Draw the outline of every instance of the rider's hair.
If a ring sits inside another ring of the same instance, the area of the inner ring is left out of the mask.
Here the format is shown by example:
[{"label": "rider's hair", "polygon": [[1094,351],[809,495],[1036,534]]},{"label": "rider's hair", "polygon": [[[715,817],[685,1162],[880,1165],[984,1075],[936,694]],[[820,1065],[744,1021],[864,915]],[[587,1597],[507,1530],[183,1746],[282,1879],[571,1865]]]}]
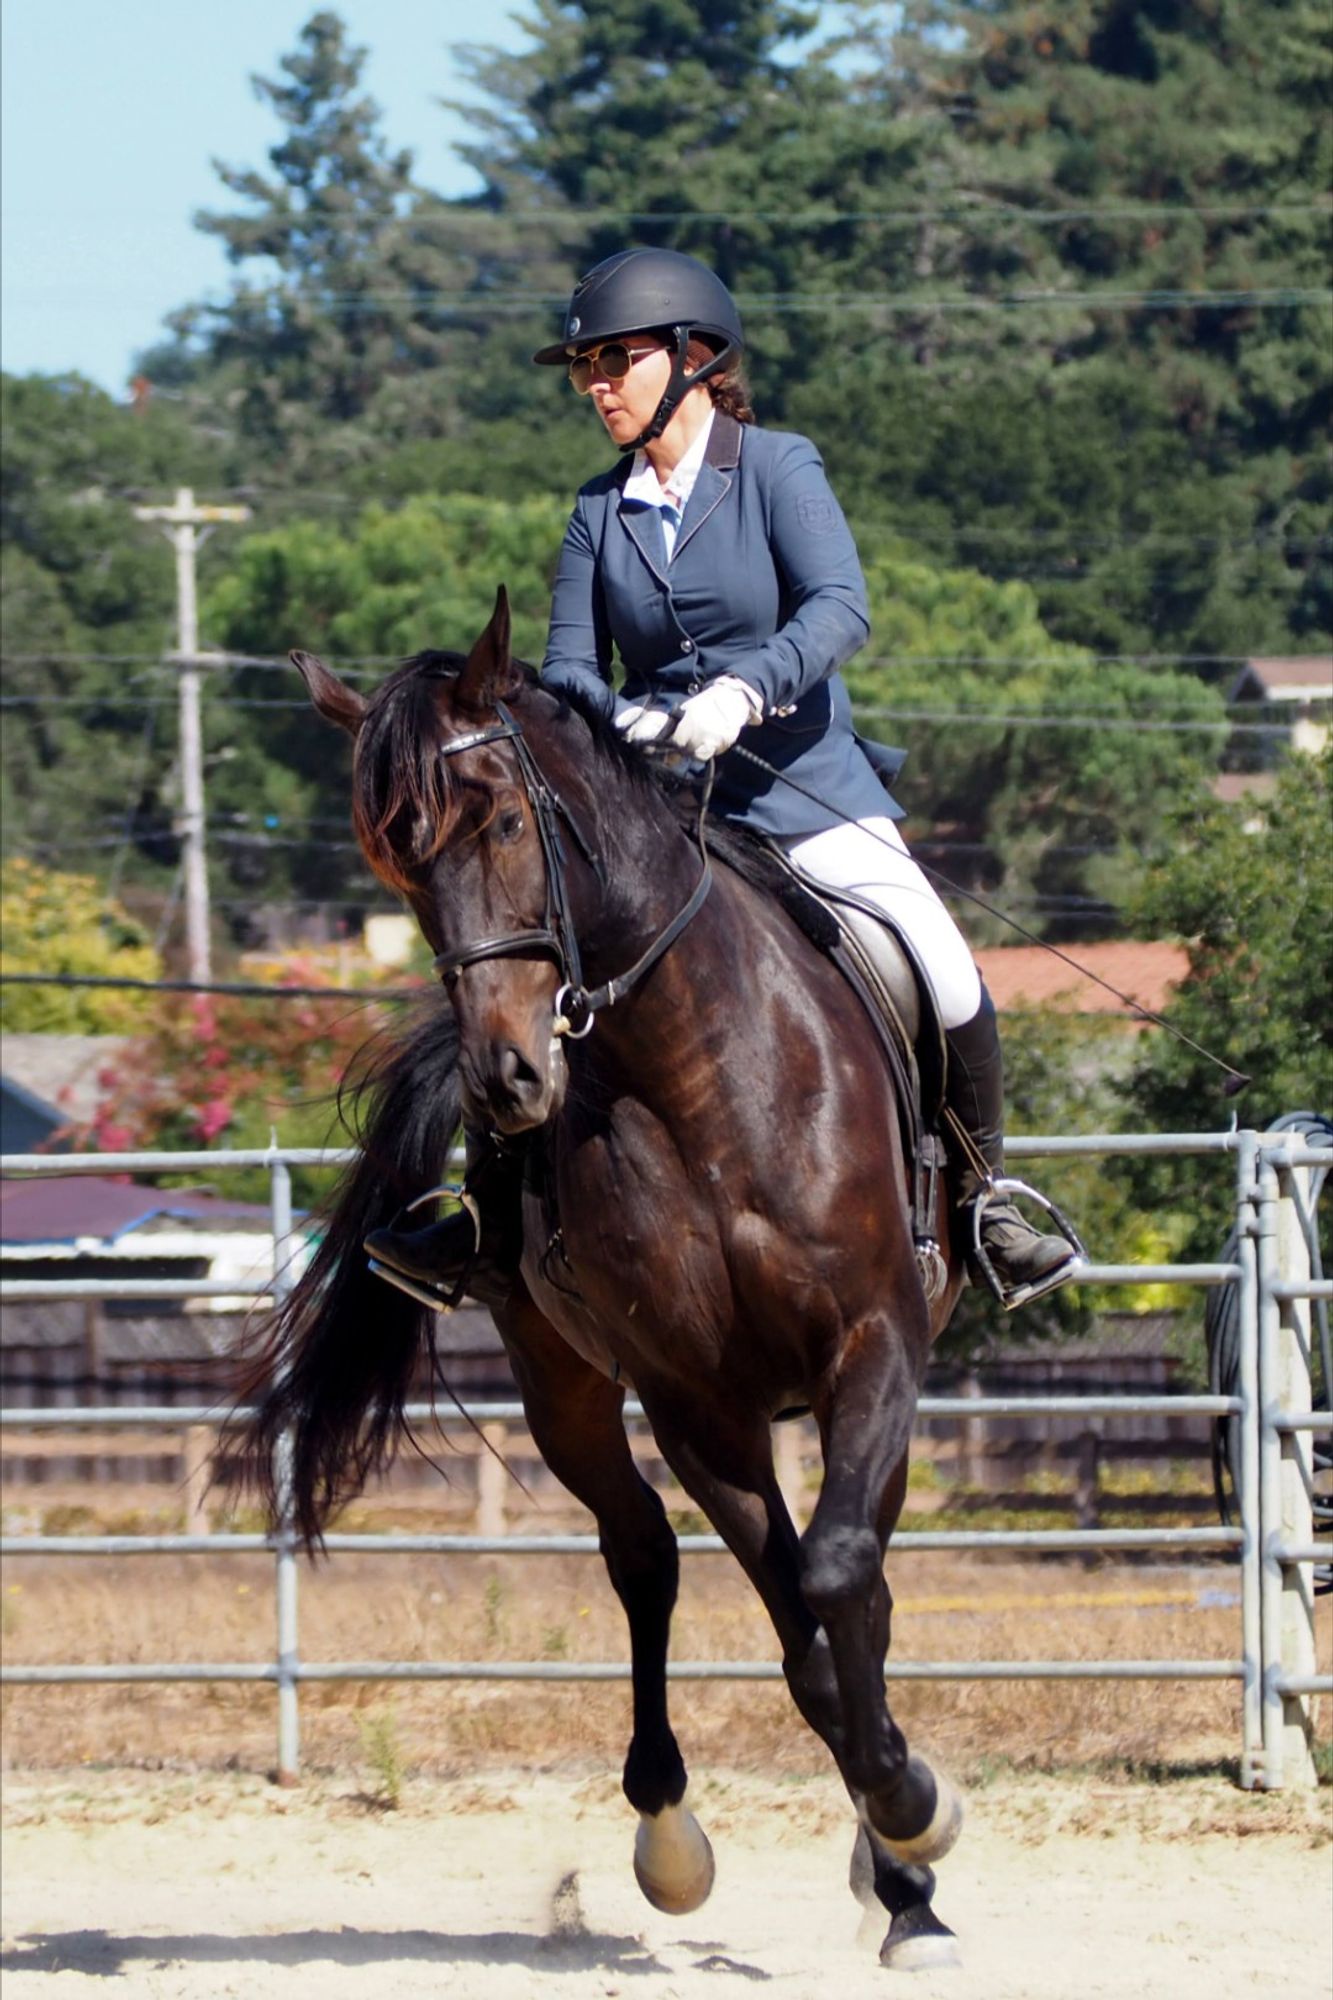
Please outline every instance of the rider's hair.
[{"label": "rider's hair", "polygon": [[[741,424],[752,424],[756,420],[749,400],[750,392],[741,361],[738,355],[724,371],[708,380],[705,385],[715,407]],[[711,359],[716,350],[699,337],[692,337],[688,344],[687,357],[690,367],[697,367]]]}]

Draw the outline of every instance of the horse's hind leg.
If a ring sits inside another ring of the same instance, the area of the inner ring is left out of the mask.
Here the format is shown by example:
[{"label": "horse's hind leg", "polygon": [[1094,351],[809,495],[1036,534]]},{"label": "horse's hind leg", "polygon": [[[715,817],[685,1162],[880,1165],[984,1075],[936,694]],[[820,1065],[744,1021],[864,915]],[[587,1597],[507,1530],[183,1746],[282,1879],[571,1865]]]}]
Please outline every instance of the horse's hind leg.
[{"label": "horse's hind leg", "polygon": [[703,1904],[711,1890],[715,1869],[710,1844],[685,1802],[686,1768],[668,1718],[666,1666],[670,1622],[678,1588],[679,1550],[660,1499],[636,1470],[622,1423],[623,1391],[584,1361],[559,1336],[523,1292],[496,1318],[510,1353],[532,1435],[548,1468],[596,1516],[602,1557],[627,1617],[631,1649],[633,1728],[623,1774],[623,1789],[641,1819],[635,1847],[635,1874],[648,1901],[671,1914],[683,1914]]},{"label": "horse's hind leg", "polygon": [[[903,1968],[956,1963],[953,1936],[930,1909],[935,1883],[931,1868],[899,1859],[881,1837],[867,1826],[864,1799],[848,1774],[844,1707],[829,1636],[810,1607],[802,1587],[802,1548],[775,1477],[768,1424],[722,1426],[715,1411],[686,1421],[658,1407],[651,1411],[656,1440],[684,1487],[699,1504],[749,1576],[764,1603],[783,1648],[783,1670],[792,1699],[808,1725],[825,1741],[849,1788],[862,1823],[853,1859],[851,1887],[864,1903],[873,1895],[893,1921],[880,1955],[885,1964]],[[897,1482],[897,1507],[905,1487],[905,1458]]]},{"label": "horse's hind leg", "polygon": [[[961,1829],[961,1805],[951,1786],[909,1749],[885,1702],[883,1670],[889,1639],[891,1600],[882,1570],[886,1541],[901,1505],[915,1387],[899,1346],[885,1330],[870,1326],[856,1346],[858,1366],[845,1371],[822,1422],[826,1472],[821,1496],[802,1544],[802,1594],[828,1633],[840,1697],[844,1728],[842,1770],[855,1798],[879,1877],[893,1864],[923,1870],[949,1850]],[[935,1920],[922,1931],[919,1920],[896,1915],[883,1956],[891,1963],[938,1962],[943,1950]]]}]

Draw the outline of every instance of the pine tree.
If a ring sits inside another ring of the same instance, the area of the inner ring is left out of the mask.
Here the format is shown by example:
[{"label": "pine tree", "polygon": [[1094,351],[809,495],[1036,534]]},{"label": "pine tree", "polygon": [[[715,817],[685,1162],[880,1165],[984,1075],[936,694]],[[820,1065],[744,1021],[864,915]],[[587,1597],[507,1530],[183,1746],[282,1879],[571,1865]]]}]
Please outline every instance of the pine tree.
[{"label": "pine tree", "polygon": [[846,212],[893,201],[916,168],[920,134],[910,121],[887,121],[844,80],[837,59],[847,44],[833,38],[797,57],[795,45],[817,29],[820,11],[775,0],[676,0],[669,7],[636,0],[537,0],[533,48],[517,56],[479,47],[462,52],[470,81],[489,101],[483,108],[461,104],[478,136],[460,151],[486,182],[486,202],[514,231],[516,270],[528,269],[534,295],[550,291],[552,252],[562,268],[548,318],[578,272],[629,244],[669,247],[702,257],[738,296],[763,416],[780,422],[793,381],[819,368],[860,239]]},{"label": "pine tree", "polygon": [[285,82],[253,77],[254,91],[277,114],[286,134],[269,152],[270,174],[214,163],[224,184],[249,206],[240,213],[201,212],[196,225],[222,240],[233,265],[258,265],[261,276],[237,284],[224,307],[195,307],[177,318],[178,331],[203,334],[214,361],[240,380],[244,429],[275,449],[317,444],[319,427],[362,420],[387,380],[438,364],[443,350],[432,300],[449,279],[449,256],[417,229],[411,152],[389,148],[379,130],[379,108],[358,91],[367,51],[350,45],[339,16],[321,10],[301,30],[298,50],[281,60]]},{"label": "pine tree", "polygon": [[[917,383],[930,421],[909,426],[910,482],[963,556],[977,560],[987,534],[1000,542],[996,574],[1025,573],[1004,563],[1003,540],[1032,541],[1023,558],[1054,629],[1106,647],[1173,644],[1198,655],[1318,642],[1330,623],[1327,461],[1318,446],[1328,419],[1329,51],[1321,8],[1307,0],[1182,7],[1174,0],[1068,0],[1035,6],[1013,0],[921,0],[880,30],[878,88],[887,111],[910,89],[948,135],[935,157],[945,192],[932,225],[931,280],[941,305],[929,343],[929,384]],[[866,427],[862,456],[886,436],[902,406],[903,383],[890,375],[889,414]]]}]

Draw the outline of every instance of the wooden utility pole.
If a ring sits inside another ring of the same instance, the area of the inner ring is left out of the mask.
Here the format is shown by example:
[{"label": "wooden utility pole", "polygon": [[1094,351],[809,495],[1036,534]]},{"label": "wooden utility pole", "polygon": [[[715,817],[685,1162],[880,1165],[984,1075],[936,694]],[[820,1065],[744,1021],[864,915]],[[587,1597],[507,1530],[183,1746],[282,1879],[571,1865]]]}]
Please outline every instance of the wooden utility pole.
[{"label": "wooden utility pole", "polygon": [[135,507],[136,518],[159,523],[175,551],[177,596],[177,650],[167,658],[178,668],[180,761],[182,800],[176,828],[183,842],[183,866],[189,979],[206,983],[211,977],[200,690],[200,670],[226,657],[199,653],[195,559],[197,550],[216,524],[250,519],[249,507],[196,504],[192,488],[179,488],[171,507]]}]

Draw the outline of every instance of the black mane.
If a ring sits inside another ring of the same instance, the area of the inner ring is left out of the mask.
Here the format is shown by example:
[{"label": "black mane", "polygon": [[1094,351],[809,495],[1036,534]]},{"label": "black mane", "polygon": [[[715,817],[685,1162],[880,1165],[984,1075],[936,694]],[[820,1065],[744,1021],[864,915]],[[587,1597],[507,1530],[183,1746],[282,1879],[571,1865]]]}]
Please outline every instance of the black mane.
[{"label": "black mane", "polygon": [[[394,833],[404,813],[432,818],[445,839],[455,810],[455,792],[447,760],[440,759],[431,748],[435,682],[458,677],[467,659],[454,651],[425,650],[405,660],[372,694],[358,750],[357,824],[373,866],[387,879],[394,880]],[[694,838],[699,818],[699,791],[691,780],[668,769],[658,755],[628,741],[599,701],[572,689],[550,690],[530,663],[513,660],[524,690],[542,690],[580,719],[590,736],[595,756],[611,764],[623,778],[665,800],[679,825]],[[761,893],[775,899],[811,941],[826,950],[837,935],[822,908],[784,869],[763,837],[712,816],[705,827],[709,854]]]}]

